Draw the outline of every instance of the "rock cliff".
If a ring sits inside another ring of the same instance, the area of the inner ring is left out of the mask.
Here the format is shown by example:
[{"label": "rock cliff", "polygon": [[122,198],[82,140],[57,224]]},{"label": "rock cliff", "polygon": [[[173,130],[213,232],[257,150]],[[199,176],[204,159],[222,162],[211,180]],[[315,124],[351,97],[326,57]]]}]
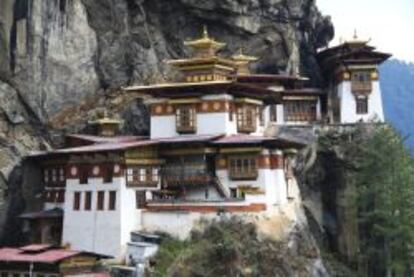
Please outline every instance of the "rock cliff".
[{"label": "rock cliff", "polygon": [[[170,69],[163,64],[164,59],[183,57],[189,54],[183,45],[183,40],[199,36],[203,25],[207,26],[211,35],[228,44],[223,54],[232,54],[242,47],[247,54],[260,57],[253,66],[255,71],[264,73],[295,72],[299,67],[302,74],[311,78],[316,86],[321,79],[314,55],[317,48],[325,46],[332,39],[334,30],[329,17],[322,16],[316,7],[315,0],[106,0],[58,0],[54,1],[34,0],[1,0],[0,5],[0,73],[0,108],[0,229],[12,235],[16,226],[15,215],[22,211],[25,205],[34,205],[35,200],[24,201],[21,158],[30,151],[48,147],[48,134],[44,124],[49,123],[73,130],[83,129],[85,120],[93,116],[96,109],[103,108],[119,115],[125,120],[124,132],[138,134],[146,131],[147,121],[142,104],[135,102],[127,103],[125,98],[114,95],[118,87],[133,84],[145,84],[171,76]],[[34,188],[30,194],[32,198],[36,195]],[[7,228],[1,225],[7,220]],[[6,236],[8,243],[14,243]]]},{"label": "rock cliff", "polygon": [[312,77],[316,83],[320,78],[313,54],[318,47],[325,46],[333,35],[333,28],[329,17],[322,16],[316,6],[314,0],[217,0],[213,1],[197,0],[121,0],[117,1],[109,0],[61,0],[51,1],[29,0],[3,0],[0,4],[0,68],[10,72],[30,105],[38,116],[44,120],[60,111],[62,107],[77,104],[85,97],[107,89],[134,83],[145,83],[169,75],[169,69],[163,63],[164,59],[186,56],[187,53],[183,46],[183,39],[199,36],[203,25],[207,25],[211,34],[218,39],[227,43],[226,54],[231,54],[241,47],[245,47],[245,51],[260,58],[254,66],[257,71],[262,72],[295,71],[299,64],[303,74]]}]

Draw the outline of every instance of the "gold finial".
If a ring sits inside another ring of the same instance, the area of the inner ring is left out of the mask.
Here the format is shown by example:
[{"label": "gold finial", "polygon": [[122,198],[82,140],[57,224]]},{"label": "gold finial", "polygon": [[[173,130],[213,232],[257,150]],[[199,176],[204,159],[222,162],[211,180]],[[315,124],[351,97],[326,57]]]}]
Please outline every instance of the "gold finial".
[{"label": "gold finial", "polygon": [[208,39],[209,38],[207,26],[205,25],[203,25],[203,38]]},{"label": "gold finial", "polygon": [[354,29],[354,32],[353,39],[356,40],[358,39],[357,29]]}]

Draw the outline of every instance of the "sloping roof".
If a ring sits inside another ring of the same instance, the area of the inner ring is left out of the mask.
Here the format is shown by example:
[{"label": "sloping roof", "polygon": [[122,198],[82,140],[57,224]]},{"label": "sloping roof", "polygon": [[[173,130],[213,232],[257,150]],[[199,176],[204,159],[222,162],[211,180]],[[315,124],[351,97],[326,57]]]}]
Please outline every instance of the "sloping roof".
[{"label": "sloping roof", "polygon": [[96,136],[92,135],[74,134],[70,134],[66,136],[69,138],[73,138],[83,140],[92,143],[97,143],[124,142],[128,142],[140,140],[144,139],[147,137],[133,136],[124,136],[108,137]]},{"label": "sloping roof", "polygon": [[47,218],[58,218],[63,216],[63,210],[59,208],[53,208],[55,209],[46,210],[42,211],[25,213],[20,215],[19,217],[23,219],[28,219]]},{"label": "sloping roof", "polygon": [[54,249],[46,250],[41,252],[29,253],[27,251],[20,248],[0,248],[0,262],[22,262],[45,263],[49,263],[53,264],[68,258],[81,254],[82,252],[78,251],[62,249]]},{"label": "sloping roof", "polygon": [[237,134],[235,135],[224,136],[222,137],[217,139],[212,142],[214,144],[250,144],[261,143],[265,141],[271,141],[276,139],[273,137],[256,136],[252,135],[242,134]]},{"label": "sloping roof", "polygon": [[28,245],[24,247],[16,248],[7,247],[3,248],[0,248],[0,262],[8,262],[6,263],[15,262],[21,262],[39,263],[54,264],[64,260],[75,256],[82,255],[93,256],[99,258],[111,258],[110,256],[102,255],[90,252],[82,251],[70,250],[62,248],[58,248],[50,245],[36,244],[32,245]]}]

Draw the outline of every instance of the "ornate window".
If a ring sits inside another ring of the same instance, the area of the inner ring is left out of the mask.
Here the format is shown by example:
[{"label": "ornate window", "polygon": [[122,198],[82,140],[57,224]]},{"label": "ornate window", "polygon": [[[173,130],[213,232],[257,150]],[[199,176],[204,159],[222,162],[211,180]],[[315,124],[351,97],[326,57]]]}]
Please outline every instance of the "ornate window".
[{"label": "ornate window", "polygon": [[253,155],[248,155],[250,156],[237,156],[229,157],[229,175],[231,179],[242,180],[253,180],[257,179],[258,175],[258,172],[257,157]]},{"label": "ornate window", "polygon": [[127,171],[127,182],[129,186],[148,187],[157,187],[159,179],[159,169],[158,167],[150,166],[135,166],[133,167],[129,167]]},{"label": "ornate window", "polygon": [[196,130],[196,113],[195,106],[193,105],[181,105],[176,108],[176,128],[178,133],[194,133]]},{"label": "ornate window", "polygon": [[277,122],[277,110],[276,105],[270,105],[269,108],[269,118],[270,122]]},{"label": "ornate window", "polygon": [[251,105],[242,105],[237,108],[237,127],[239,132],[243,132],[248,133],[257,131],[256,130],[256,114],[257,108]]},{"label": "ornate window", "polygon": [[367,114],[368,112],[368,97],[366,96],[356,96],[356,113],[359,114]]},{"label": "ornate window", "polygon": [[316,121],[317,117],[317,100],[287,100],[284,104],[284,113],[285,121],[290,122],[312,122]]},{"label": "ornate window", "polygon": [[366,92],[371,92],[372,88],[371,75],[371,71],[366,70],[364,71],[356,71],[352,73],[351,83],[352,91],[357,93],[359,92],[363,92],[368,93]]}]

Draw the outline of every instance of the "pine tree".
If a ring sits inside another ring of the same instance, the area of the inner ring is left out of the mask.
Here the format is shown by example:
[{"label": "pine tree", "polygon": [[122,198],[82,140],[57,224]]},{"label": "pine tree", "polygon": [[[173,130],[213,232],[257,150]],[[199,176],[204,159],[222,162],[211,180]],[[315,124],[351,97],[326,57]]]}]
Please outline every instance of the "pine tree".
[{"label": "pine tree", "polygon": [[354,159],[355,165],[355,172],[356,202],[358,210],[360,246],[360,262],[367,269],[364,275],[373,276],[411,276],[414,263],[414,164],[412,156],[404,144],[404,139],[388,126],[379,126],[366,138],[356,140],[356,148]]}]

